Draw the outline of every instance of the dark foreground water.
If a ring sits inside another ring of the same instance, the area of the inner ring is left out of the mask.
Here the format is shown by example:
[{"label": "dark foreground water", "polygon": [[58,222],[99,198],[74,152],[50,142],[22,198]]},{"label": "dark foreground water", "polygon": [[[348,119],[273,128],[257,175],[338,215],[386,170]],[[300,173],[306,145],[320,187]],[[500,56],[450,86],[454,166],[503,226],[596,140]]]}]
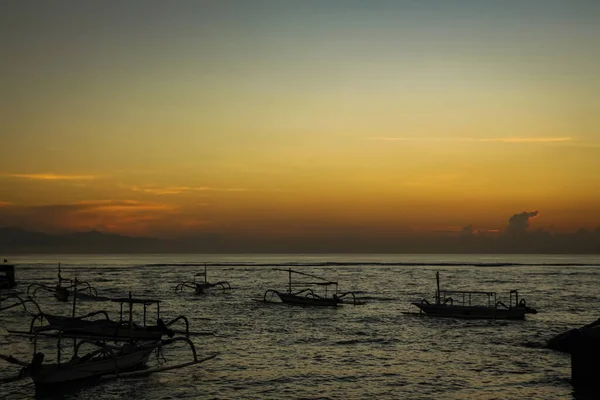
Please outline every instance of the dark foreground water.
[{"label": "dark foreground water", "polygon": [[[540,347],[553,334],[588,323],[600,317],[600,257],[560,256],[437,256],[376,255],[354,256],[161,255],[157,256],[23,256],[13,257],[22,291],[32,282],[55,284],[56,264],[62,262],[64,277],[90,281],[102,296],[121,297],[131,291],[135,295],[162,299],[161,313],[165,321],[182,314],[190,319],[192,331],[211,331],[213,335],[193,338],[200,355],[220,351],[219,357],[203,364],[147,377],[107,382],[80,390],[66,398],[89,399],[353,399],[573,399],[570,381],[570,357]],[[405,314],[416,310],[409,302],[434,297],[436,271],[440,271],[443,288],[452,289],[497,291],[506,303],[509,289],[518,289],[529,305],[538,309],[538,315],[528,315],[525,321],[472,321],[431,318]],[[249,265],[287,262],[308,263],[295,269],[339,281],[341,291],[359,291],[368,304],[330,309],[300,308],[254,302],[269,288],[286,290],[287,274],[267,265]],[[31,319],[22,309],[16,308],[0,313],[0,353],[30,361],[34,345],[26,338],[7,334],[6,329],[27,330]],[[208,268],[209,281],[228,280],[234,288],[232,293],[197,296],[191,290],[178,295],[173,290],[179,282],[191,279],[202,267],[151,265],[188,262],[228,263]],[[28,399],[34,397],[33,386],[24,380],[0,386],[0,398]],[[43,312],[70,315],[72,305],[58,302],[50,294],[38,292],[37,297]],[[118,318],[118,304],[106,302],[80,301],[77,314],[104,307],[113,318]],[[188,361],[191,355],[178,346],[163,353],[169,363]],[[37,343],[51,360],[56,354],[56,341],[41,338]],[[0,377],[14,374],[18,369],[0,360]],[[323,262],[342,263],[334,265],[317,265]],[[478,265],[445,265],[449,263]],[[578,264],[554,266],[546,264]]]}]

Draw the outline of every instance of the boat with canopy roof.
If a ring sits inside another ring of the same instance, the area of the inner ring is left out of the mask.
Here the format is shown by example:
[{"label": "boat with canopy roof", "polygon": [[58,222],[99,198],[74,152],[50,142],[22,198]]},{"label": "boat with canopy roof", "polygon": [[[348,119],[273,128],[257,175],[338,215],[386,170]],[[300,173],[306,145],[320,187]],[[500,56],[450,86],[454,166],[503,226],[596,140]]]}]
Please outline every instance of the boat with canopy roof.
[{"label": "boat with canopy roof", "polygon": [[519,294],[517,290],[511,290],[509,293],[509,303],[508,305],[498,300],[497,293],[485,291],[476,291],[444,290],[440,289],[440,281],[439,272],[436,272],[436,276],[437,288],[435,294],[435,301],[433,304],[424,299],[420,302],[413,302],[412,305],[418,307],[420,312],[429,316],[472,319],[506,319],[523,320],[526,314],[535,314],[538,312],[534,308],[528,307],[525,298],[519,298]]},{"label": "boat with canopy roof", "polygon": [[[328,280],[324,278],[311,274],[294,270],[290,268],[286,269],[275,268],[274,270],[288,272],[288,288],[286,292],[270,289],[266,291],[263,297],[263,302],[273,302],[273,296],[278,297],[282,303],[296,305],[307,306],[336,307],[343,304],[351,304],[355,305],[364,304],[356,298],[355,292],[351,292],[339,293],[339,289],[338,282]],[[293,276],[307,277],[314,280],[309,281],[301,279],[294,281]],[[318,294],[314,287],[320,287],[324,293]],[[297,287],[304,287],[298,291]]]}]

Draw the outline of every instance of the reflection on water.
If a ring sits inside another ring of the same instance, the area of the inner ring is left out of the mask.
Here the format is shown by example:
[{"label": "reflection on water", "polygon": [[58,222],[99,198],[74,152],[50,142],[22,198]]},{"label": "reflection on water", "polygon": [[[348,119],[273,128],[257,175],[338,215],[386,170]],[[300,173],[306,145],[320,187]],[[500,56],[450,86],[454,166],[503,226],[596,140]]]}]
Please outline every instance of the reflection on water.
[{"label": "reflection on water", "polygon": [[[600,258],[553,256],[258,256],[160,255],[156,256],[30,256],[10,259],[17,264],[17,275],[22,291],[32,282],[55,284],[56,262],[62,262],[62,276],[87,280],[98,289],[100,296],[123,297],[131,290],[134,295],[162,299],[161,313],[165,321],[182,314],[189,317],[192,331],[212,331],[213,335],[193,338],[200,353],[221,352],[218,358],[197,366],[137,379],[108,382],[98,386],[85,388],[70,397],[80,399],[145,399],[320,398],[343,399],[368,397],[426,399],[515,399],[524,398],[557,399],[571,398],[569,356],[539,347],[551,336],[564,330],[591,322],[599,317]],[[430,266],[348,265],[295,267],[299,270],[339,281],[341,291],[358,291],[370,301],[365,305],[326,309],[300,308],[254,302],[269,288],[285,290],[287,276],[266,266],[234,265],[243,262],[316,262],[320,261],[380,263],[397,262],[434,263],[446,262],[533,263],[575,263],[589,266],[460,266],[434,267]],[[414,310],[409,302],[434,297],[435,273],[440,270],[443,287],[458,290],[486,290],[498,292],[500,300],[507,302],[509,289],[517,289],[539,313],[527,316],[525,321],[476,321],[428,318],[404,314]],[[205,262],[232,262],[228,266],[208,267],[209,281],[230,281],[234,289],[228,294],[197,296],[192,290],[176,295],[174,287],[204,267],[148,267],[143,264]],[[0,335],[1,352],[29,361],[33,348],[28,338]],[[18,307],[0,314],[0,327],[26,330],[30,321]],[[50,294],[40,294],[39,301],[44,312],[67,315],[71,312],[70,304],[57,302]],[[84,301],[77,305],[80,314],[102,307],[114,318],[118,318],[118,304]],[[28,381],[0,386],[0,396],[10,394],[10,398],[33,398],[33,387],[29,386],[16,394],[12,392]],[[184,345],[164,351],[163,357],[176,362],[190,359]],[[47,340],[40,343],[48,357],[56,355],[55,343]],[[0,362],[0,373],[4,376],[16,372],[14,367]]]}]

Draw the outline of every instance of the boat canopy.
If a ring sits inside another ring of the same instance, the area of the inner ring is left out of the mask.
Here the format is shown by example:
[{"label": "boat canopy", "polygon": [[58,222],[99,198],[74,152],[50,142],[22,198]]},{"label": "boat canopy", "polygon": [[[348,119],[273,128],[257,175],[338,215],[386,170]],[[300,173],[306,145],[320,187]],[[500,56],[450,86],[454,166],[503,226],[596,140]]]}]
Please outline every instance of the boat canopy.
[{"label": "boat canopy", "polygon": [[158,304],[162,301],[160,300],[149,299],[133,298],[114,298],[116,299],[112,299],[109,301],[125,304],[140,304],[147,305]]},{"label": "boat canopy", "polygon": [[[305,285],[318,285],[323,286],[334,285],[338,286],[338,282],[334,281],[330,281],[324,278],[314,275],[303,272],[292,270],[291,268],[289,269],[274,268],[274,270],[282,271],[290,273],[290,286]],[[315,279],[320,280],[315,282],[305,281],[295,282],[291,282],[291,274],[293,273],[299,275],[306,276]]]},{"label": "boat canopy", "polygon": [[450,294],[476,294],[481,295],[496,296],[497,292],[477,291],[469,291],[449,290],[440,290],[441,293]]}]

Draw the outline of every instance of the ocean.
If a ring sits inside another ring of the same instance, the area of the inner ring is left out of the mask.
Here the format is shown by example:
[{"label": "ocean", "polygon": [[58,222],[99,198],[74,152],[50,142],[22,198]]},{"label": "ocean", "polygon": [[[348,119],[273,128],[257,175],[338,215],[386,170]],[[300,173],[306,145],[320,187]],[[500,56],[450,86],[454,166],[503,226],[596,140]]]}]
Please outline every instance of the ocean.
[{"label": "ocean", "polygon": [[[32,283],[55,285],[59,261],[63,277],[89,282],[101,297],[124,297],[128,295],[161,299],[160,316],[166,321],[183,314],[190,320],[190,331],[211,334],[191,337],[200,356],[218,351],[218,357],[198,365],[143,377],[110,381],[65,394],[66,399],[434,399],[574,399],[570,378],[570,356],[543,348],[543,344],[554,335],[600,318],[600,256],[492,255],[187,255],[33,255],[8,258],[15,265],[21,293]],[[509,290],[515,289],[539,314],[528,314],[525,321],[494,321],[443,319],[419,316],[411,301],[433,300],[437,270],[445,289],[493,291],[507,304]],[[274,270],[274,265],[291,263],[294,269],[339,282],[340,291],[355,291],[367,304],[334,308],[308,308],[259,303],[267,289],[286,290],[287,272]],[[0,353],[29,361],[33,353],[33,343],[28,337],[9,335],[6,330],[27,330],[32,318],[19,307],[0,312]],[[175,285],[191,279],[205,267],[178,264],[206,262],[210,282],[227,281],[234,288],[228,293],[197,295],[190,289],[176,294]],[[32,399],[36,393],[27,379],[0,385],[0,399]],[[36,298],[43,312],[70,316],[72,304],[59,302],[48,292],[37,291]],[[149,364],[186,362],[192,358],[185,346],[177,346],[150,360]],[[102,308],[118,320],[119,311],[117,303],[81,300],[77,305],[77,315]],[[38,347],[50,361],[56,357],[56,340],[39,338]],[[0,377],[14,375],[19,369],[0,360]],[[69,353],[69,344],[62,343],[64,355]],[[148,314],[155,318],[152,306]]]}]

